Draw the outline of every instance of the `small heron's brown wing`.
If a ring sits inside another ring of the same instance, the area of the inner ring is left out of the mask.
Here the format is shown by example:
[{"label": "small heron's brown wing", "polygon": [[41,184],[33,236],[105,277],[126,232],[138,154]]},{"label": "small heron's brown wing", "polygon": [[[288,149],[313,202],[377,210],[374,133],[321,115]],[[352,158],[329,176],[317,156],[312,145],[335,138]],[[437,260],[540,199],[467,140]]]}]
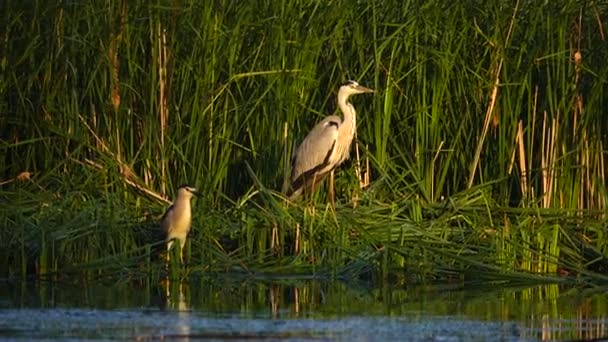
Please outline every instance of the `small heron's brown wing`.
[{"label": "small heron's brown wing", "polygon": [[338,135],[338,130],[342,122],[341,118],[337,116],[328,116],[316,125],[305,138],[298,148],[292,160],[292,171],[291,176],[292,192],[297,192],[306,183],[306,179],[312,177],[318,173],[326,173],[334,167],[331,165],[331,155],[335,152],[336,142]]}]

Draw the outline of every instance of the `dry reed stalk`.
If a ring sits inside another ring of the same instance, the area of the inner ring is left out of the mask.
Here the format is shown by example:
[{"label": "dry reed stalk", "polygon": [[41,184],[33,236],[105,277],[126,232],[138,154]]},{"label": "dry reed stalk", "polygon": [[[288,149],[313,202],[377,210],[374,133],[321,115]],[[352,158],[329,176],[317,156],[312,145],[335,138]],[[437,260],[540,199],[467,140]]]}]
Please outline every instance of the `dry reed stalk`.
[{"label": "dry reed stalk", "polygon": [[357,179],[359,183],[359,187],[353,194],[352,202],[353,204],[353,208],[357,207],[359,196],[359,190],[360,189],[362,189],[364,185],[364,181],[361,174],[360,159],[360,155],[358,146],[358,142],[356,130],[355,131],[355,136],[354,134],[355,144],[355,154],[356,158],[355,163],[355,172]]},{"label": "dry reed stalk", "polygon": [[546,159],[547,157],[546,153],[547,127],[547,114],[545,110],[544,112],[543,123],[541,141],[541,182],[543,198],[542,199],[542,207],[547,208],[550,201],[548,198],[549,195],[547,191],[548,185],[548,177],[547,163]]},{"label": "dry reed stalk", "polygon": [[279,229],[277,223],[273,221],[273,225],[271,233],[271,249],[274,250],[278,250],[280,247],[279,233]]},{"label": "dry reed stalk", "polygon": [[161,160],[160,166],[161,180],[160,185],[162,194],[166,194],[166,178],[167,162],[165,156],[165,137],[168,120],[168,112],[166,92],[167,56],[167,40],[166,29],[163,28],[159,19],[157,23],[158,55],[158,65],[159,87],[159,106],[160,124],[161,132],[160,136]]},{"label": "dry reed stalk", "polygon": [[[435,165],[435,164],[441,151],[444,141],[442,140],[437,148],[435,155],[434,154],[432,165],[434,169]],[[433,194],[433,199],[435,196],[435,177],[431,177],[431,194]]]},{"label": "dry reed stalk", "polygon": [[589,147],[586,129],[583,129],[581,135],[582,135],[581,142],[581,147],[579,151],[580,169],[581,172],[579,180],[580,182],[580,188],[577,209],[591,208],[591,200],[589,196],[590,186],[590,179],[589,171],[590,167],[589,162]]},{"label": "dry reed stalk", "polygon": [[[517,150],[517,146],[514,147],[513,147],[509,161],[507,168],[507,174],[509,175],[513,174],[512,173],[515,162],[515,158]],[[518,138],[516,134],[515,142],[515,146],[516,144],[517,145],[517,140]]]},{"label": "dry reed stalk", "polygon": [[556,145],[559,120],[559,116],[551,122],[550,126],[547,126],[547,120],[548,120],[546,111],[544,112],[543,129],[541,151],[542,188],[543,193],[542,204],[543,208],[548,208],[551,206],[554,195],[556,171],[555,163],[557,150],[556,149]]},{"label": "dry reed stalk", "polygon": [[601,40],[603,41],[605,40],[605,36],[603,28],[603,24],[601,19],[601,15],[598,10],[597,7],[598,6],[594,6],[595,17],[597,22],[598,30],[600,34]]},{"label": "dry reed stalk", "polygon": [[300,250],[301,231],[301,228],[299,223],[297,223],[296,226],[294,244],[294,254],[299,254]]},{"label": "dry reed stalk", "polygon": [[122,0],[121,5],[118,32],[111,34],[109,47],[108,49],[108,53],[112,70],[111,85],[112,88],[110,93],[111,99],[110,98],[114,111],[118,111],[121,101],[120,90],[119,85],[120,81],[119,77],[120,63],[118,55],[118,51],[119,47],[122,42],[124,29],[125,27],[127,11],[127,4],[125,0]]},{"label": "dry reed stalk", "polygon": [[[580,182],[580,189],[577,201],[577,207],[580,209],[593,207],[593,186],[590,171],[591,167],[590,162],[590,154],[588,137],[588,133],[586,127],[582,127],[581,136],[581,147],[578,153],[578,158],[581,172],[579,180]],[[582,54],[580,49],[582,25],[582,12],[580,12],[576,28],[578,35],[576,51],[573,54],[573,61],[575,69],[575,77],[574,81],[575,89],[573,113],[573,135],[576,141],[577,123],[583,113],[584,107],[584,103],[580,90],[579,92],[582,66]]]},{"label": "dry reed stalk", "polygon": [[[369,156],[366,152],[365,163],[365,165],[364,182],[362,186],[362,188],[365,188],[369,186],[371,181],[371,170]],[[366,150],[369,151],[368,149],[368,145],[366,145]]]},{"label": "dry reed stalk", "polygon": [[[539,88],[536,84],[533,100],[532,120],[532,124],[531,131],[534,135],[536,131],[536,126],[537,108]],[[529,155],[534,157],[535,153],[536,147],[535,143],[537,139],[535,139],[535,134],[530,140],[529,144],[530,148]],[[533,166],[534,158],[529,158],[528,170],[532,170]]]},{"label": "dry reed stalk", "polygon": [[526,201],[529,199],[528,184],[528,173],[526,163],[526,158],[524,140],[523,128],[523,124],[521,120],[518,123],[516,143],[518,148],[519,163],[520,169],[520,182],[521,192],[523,197]]},{"label": "dry reed stalk", "polygon": [[468,179],[467,188],[473,187],[472,186],[479,161],[481,153],[489,127],[491,120],[492,122],[493,113],[497,97],[500,80],[500,71],[502,67],[503,59],[502,61],[502,57],[497,67],[496,76],[492,92],[490,99],[490,104],[487,109],[482,130],[481,136],[478,142],[475,152]]},{"label": "dry reed stalk", "polygon": [[286,194],[289,188],[290,184],[290,164],[288,156],[288,134],[289,130],[288,122],[284,122],[283,133],[283,144],[284,148],[283,153],[283,182],[281,190],[282,194]]},{"label": "dry reed stalk", "polygon": [[[481,136],[478,142],[470,169],[467,185],[467,188],[471,188],[474,180],[481,153],[489,128],[490,124],[493,120],[493,114],[498,94],[498,90],[500,85],[500,76],[504,58],[501,57],[495,70],[495,79],[490,98],[490,104],[487,109],[482,130]],[[511,19],[509,27],[505,41],[505,45],[508,45],[512,32],[515,20],[515,17],[519,7],[519,0],[517,0]]]},{"label": "dry reed stalk", "polygon": [[[598,157],[599,161],[598,166],[599,170],[598,170],[597,174],[599,178],[598,180],[601,185],[606,184],[605,177],[605,173],[606,171],[604,162],[604,158],[601,152],[600,153]],[[599,215],[603,218],[605,218],[606,214],[605,213],[606,204],[604,196],[601,196],[601,194],[598,194],[598,209],[602,209],[603,213]],[[600,151],[604,151],[603,146],[603,144],[600,140],[599,145],[599,151]]]},{"label": "dry reed stalk", "polygon": [[[533,192],[529,185],[529,170],[531,170],[534,158],[529,158],[526,164],[526,150],[523,125],[523,121],[519,120],[518,123],[515,141],[515,148],[513,148],[508,166],[507,173],[511,176],[515,162],[515,158],[517,153],[519,163],[520,173],[520,190],[523,198],[529,200],[530,196]],[[532,125],[531,132],[535,131],[536,106],[538,95],[538,87],[536,87],[534,97],[534,103],[532,113]],[[535,139],[531,137],[529,146],[530,152],[530,156],[534,156],[534,143]],[[543,142],[545,132],[543,128]]]},{"label": "dry reed stalk", "polygon": [[[573,60],[575,67],[575,76],[574,83],[575,89],[573,113],[573,136],[576,141],[577,129],[577,123],[582,114],[583,107],[581,94],[578,92],[581,69],[582,55],[580,51],[580,39],[582,28],[582,10],[581,10],[575,29],[578,35],[577,48],[573,55]],[[579,179],[579,189],[577,201],[577,208],[581,209],[585,207],[586,190],[586,176],[588,173],[588,146],[586,129],[583,126],[581,144],[582,148],[579,151],[577,157],[581,171]]]}]

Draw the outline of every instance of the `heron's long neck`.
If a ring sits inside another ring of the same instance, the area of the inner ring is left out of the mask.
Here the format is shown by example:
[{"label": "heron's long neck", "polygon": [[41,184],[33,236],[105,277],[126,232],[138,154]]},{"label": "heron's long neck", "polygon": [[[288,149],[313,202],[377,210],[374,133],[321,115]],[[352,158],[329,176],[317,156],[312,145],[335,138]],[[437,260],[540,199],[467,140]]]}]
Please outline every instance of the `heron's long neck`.
[{"label": "heron's long neck", "polygon": [[354,134],[356,127],[356,112],[352,104],[348,102],[348,97],[339,96],[339,106],[344,116],[342,124],[340,127],[340,134],[351,138],[347,141],[350,143]]},{"label": "heron's long neck", "polygon": [[174,207],[176,211],[188,216],[189,218],[191,207],[190,198],[186,198],[181,196],[178,196],[178,197],[174,203]]},{"label": "heron's long neck", "polygon": [[348,98],[343,94],[339,94],[338,99],[339,106],[344,116],[342,123],[339,128],[337,148],[336,150],[338,158],[336,166],[340,164],[349,157],[350,146],[354,136],[356,128],[356,113],[354,108],[351,103],[348,102]]}]

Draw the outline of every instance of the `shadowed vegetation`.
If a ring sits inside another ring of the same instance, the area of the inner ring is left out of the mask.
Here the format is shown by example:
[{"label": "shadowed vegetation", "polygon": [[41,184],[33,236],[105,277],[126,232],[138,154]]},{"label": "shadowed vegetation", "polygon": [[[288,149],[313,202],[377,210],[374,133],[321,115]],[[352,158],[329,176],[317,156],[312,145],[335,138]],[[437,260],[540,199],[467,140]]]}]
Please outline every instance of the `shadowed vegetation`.
[{"label": "shadowed vegetation", "polygon": [[[281,2],[187,1],[56,2],[36,1],[6,1],[1,5],[0,60],[0,204],[0,277],[84,275],[88,277],[145,277],[165,272],[156,252],[160,244],[158,221],[178,185],[187,181],[205,192],[194,204],[194,224],[180,276],[233,272],[259,276],[358,277],[399,281],[470,280],[606,282],[607,278],[605,157],[608,71],[606,41],[608,5],[600,1],[498,2],[466,1],[448,4],[444,1]],[[354,99],[358,113],[358,135],[349,161],[338,170],[336,180],[338,200],[335,210],[329,206],[323,186],[312,202],[286,203],[280,194],[294,148],[318,120],[336,110],[335,94],[343,79],[354,79],[378,91],[373,95]]]}]

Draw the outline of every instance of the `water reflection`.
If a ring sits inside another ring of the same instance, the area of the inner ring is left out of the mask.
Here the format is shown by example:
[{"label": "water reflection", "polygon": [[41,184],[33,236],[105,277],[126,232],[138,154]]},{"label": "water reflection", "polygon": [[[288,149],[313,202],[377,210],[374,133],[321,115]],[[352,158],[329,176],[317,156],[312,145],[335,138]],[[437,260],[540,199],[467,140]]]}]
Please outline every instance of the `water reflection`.
[{"label": "water reflection", "polygon": [[240,279],[206,279],[196,282],[178,282],[160,281],[156,285],[151,281],[105,285],[95,284],[0,283],[0,310],[23,308],[83,308],[115,310],[129,308],[143,311],[170,314],[173,320],[171,336],[183,339],[200,334],[200,317],[219,319],[286,320],[312,321],[316,322],[357,317],[366,319],[383,318],[396,318],[417,324],[441,319],[450,322],[469,320],[484,322],[504,322],[500,326],[501,332],[526,340],[598,339],[608,336],[606,329],[608,302],[605,290],[584,290],[550,285],[516,288],[503,288],[495,286],[460,289],[438,286],[396,288],[389,286],[376,287],[342,282],[295,281],[251,281]]},{"label": "water reflection", "polygon": [[178,338],[185,341],[189,341],[189,337],[191,336],[191,315],[186,294],[188,293],[189,287],[184,281],[172,281],[166,278],[161,283],[161,287],[163,287],[165,296],[164,297],[161,305],[161,309],[169,309],[177,312],[177,317],[176,332],[171,338]]}]

